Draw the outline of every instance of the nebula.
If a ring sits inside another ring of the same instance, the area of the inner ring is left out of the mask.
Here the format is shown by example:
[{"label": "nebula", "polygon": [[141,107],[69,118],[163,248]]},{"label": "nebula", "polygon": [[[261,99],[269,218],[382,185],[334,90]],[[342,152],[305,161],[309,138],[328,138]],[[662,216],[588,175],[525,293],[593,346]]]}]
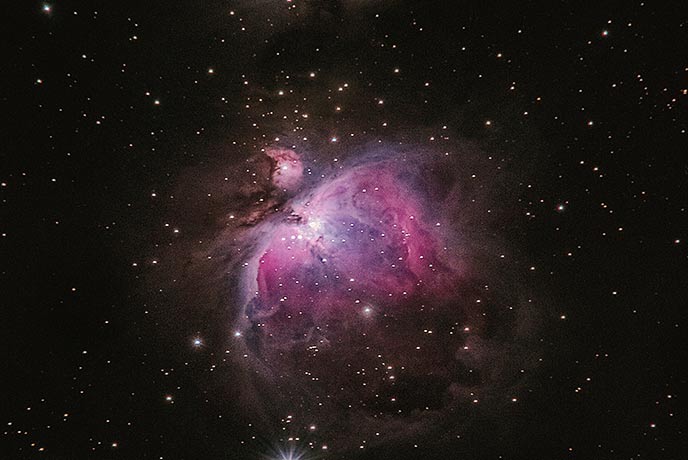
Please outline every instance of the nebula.
[{"label": "nebula", "polygon": [[[220,240],[232,240],[232,250],[243,254],[241,266],[235,265],[235,310],[231,312],[235,340],[239,338],[248,357],[241,365],[255,368],[263,379],[252,388],[262,403],[277,408],[306,427],[314,420],[327,435],[323,442],[342,450],[356,448],[363,438],[370,445],[387,442],[402,433],[422,433],[440,426],[445,415],[490,398],[494,386],[514,386],[510,360],[521,352],[514,338],[518,321],[512,309],[520,302],[515,292],[492,292],[491,270],[481,264],[475,248],[483,242],[468,243],[470,235],[461,235],[461,221],[456,216],[462,203],[453,180],[442,186],[443,165],[424,156],[387,150],[340,163],[334,171],[304,180],[302,157],[291,149],[266,148],[266,155],[273,160],[269,184],[263,184],[271,199],[257,202],[242,226],[224,233]],[[511,388],[497,398],[512,398]]]},{"label": "nebula", "polygon": [[[413,342],[427,301],[435,309],[454,294],[452,285],[458,281],[458,274],[441,255],[442,246],[439,223],[430,223],[422,206],[403,179],[396,165],[387,161],[368,164],[351,169],[295,201],[273,226],[249,267],[246,274],[253,297],[248,300],[246,315],[250,322],[254,349],[267,363],[286,375],[299,375],[300,370],[329,387],[333,399],[362,398],[372,405],[387,405],[397,381],[407,378],[404,368],[417,368],[419,364],[432,367],[433,363],[422,358],[428,353],[419,343]],[[351,388],[343,395],[334,388],[341,384],[340,378],[357,380],[355,374],[365,368],[368,373],[358,384],[346,383]]]},{"label": "nebula", "polygon": [[303,166],[299,155],[291,149],[277,148],[267,148],[266,155],[271,158],[274,163],[271,178],[275,186],[282,188],[286,192],[295,189],[299,184],[302,178],[303,172]]},{"label": "nebula", "polygon": [[211,380],[200,384],[213,399],[269,441],[293,439],[300,447],[340,453],[359,452],[361,445],[373,449],[430,437],[441,443],[470,427],[476,409],[496,413],[519,397],[529,369],[536,367],[540,354],[536,341],[539,313],[522,278],[523,271],[504,236],[511,210],[493,206],[510,192],[507,180],[489,156],[467,142],[458,143],[451,149],[462,154],[452,156],[436,149],[410,145],[361,142],[335,154],[299,146],[268,145],[243,160],[186,171],[174,195],[185,197],[188,208],[174,210],[187,220],[179,222],[186,230],[160,258],[168,284],[152,280],[179,308],[157,320],[173,329],[198,324],[194,337],[202,337],[204,346],[225,350]]},{"label": "nebula", "polygon": [[451,272],[438,257],[441,246],[434,222],[429,229],[422,209],[410,190],[401,183],[393,164],[380,162],[355,168],[331,182],[325,184],[295,203],[273,228],[250,276],[255,277],[257,294],[252,302],[250,316],[259,319],[278,317],[283,321],[285,315],[326,317],[340,311],[344,313],[359,309],[364,305],[375,305],[393,312],[396,305],[414,297],[431,294],[439,298],[445,296]]}]

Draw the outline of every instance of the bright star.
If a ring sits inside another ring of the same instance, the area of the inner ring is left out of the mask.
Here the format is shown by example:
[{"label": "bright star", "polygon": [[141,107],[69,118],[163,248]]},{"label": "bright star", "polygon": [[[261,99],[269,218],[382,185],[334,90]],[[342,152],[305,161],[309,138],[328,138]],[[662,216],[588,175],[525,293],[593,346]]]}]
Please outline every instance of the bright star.
[{"label": "bright star", "polygon": [[287,448],[279,448],[274,451],[270,458],[272,460],[307,460],[306,453],[302,451],[295,446],[290,446]]}]

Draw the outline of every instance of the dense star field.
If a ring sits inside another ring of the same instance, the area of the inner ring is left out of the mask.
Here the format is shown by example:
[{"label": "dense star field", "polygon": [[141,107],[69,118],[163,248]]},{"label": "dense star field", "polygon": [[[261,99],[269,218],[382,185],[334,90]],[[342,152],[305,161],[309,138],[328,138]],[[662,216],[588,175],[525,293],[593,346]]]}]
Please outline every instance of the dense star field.
[{"label": "dense star field", "polygon": [[687,283],[688,85],[688,9],[679,2],[512,4],[407,0],[216,0],[167,2],[31,2],[9,8],[2,96],[4,147],[0,164],[0,274],[4,307],[5,391],[0,458],[36,458],[304,460],[313,459],[686,459],[685,367],[679,356],[685,345]]}]

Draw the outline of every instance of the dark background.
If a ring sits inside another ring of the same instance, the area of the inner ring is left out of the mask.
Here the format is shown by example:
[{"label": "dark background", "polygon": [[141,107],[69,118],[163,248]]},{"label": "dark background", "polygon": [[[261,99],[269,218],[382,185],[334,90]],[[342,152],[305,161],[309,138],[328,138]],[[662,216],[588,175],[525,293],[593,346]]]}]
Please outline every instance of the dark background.
[{"label": "dark background", "polygon": [[[46,12],[38,1],[6,5],[0,104],[4,117],[0,158],[0,277],[4,323],[1,458],[262,458],[261,442],[240,444],[255,433],[208,400],[197,378],[207,367],[212,349],[200,354],[187,343],[194,330],[167,330],[159,325],[137,285],[156,248],[170,239],[161,230],[170,207],[156,199],[170,193],[181,171],[214,158],[225,140],[253,143],[272,136],[275,125],[252,126],[261,117],[242,108],[248,99],[280,87],[308,90],[306,78],[285,83],[280,75],[316,72],[332,80],[358,82],[373,97],[384,97],[387,116],[424,126],[451,124],[464,137],[510,151],[530,186],[519,190],[523,219],[518,227],[504,230],[512,243],[546,273],[548,293],[567,318],[548,326],[545,347],[549,357],[517,413],[502,422],[498,414],[474,421],[478,428],[452,445],[434,446],[431,439],[408,458],[686,459],[684,403],[687,377],[682,355],[688,293],[686,252],[688,33],[688,14],[683,2],[494,2],[295,2],[301,15],[294,15],[287,2],[57,2]],[[361,125],[374,118],[354,105],[335,122],[322,118],[323,127]],[[364,458],[407,458],[407,448],[392,447]],[[520,151],[529,152],[528,161],[516,161]],[[174,392],[174,405],[163,397]]]}]

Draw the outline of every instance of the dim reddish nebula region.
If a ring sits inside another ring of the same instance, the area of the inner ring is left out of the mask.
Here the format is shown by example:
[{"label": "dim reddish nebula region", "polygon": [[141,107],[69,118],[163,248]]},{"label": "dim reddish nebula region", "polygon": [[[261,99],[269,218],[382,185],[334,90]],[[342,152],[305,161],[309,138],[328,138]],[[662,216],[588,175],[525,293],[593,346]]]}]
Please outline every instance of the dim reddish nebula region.
[{"label": "dim reddish nebula region", "polygon": [[456,399],[468,382],[461,354],[465,353],[469,327],[477,330],[480,326],[469,284],[462,279],[461,263],[448,255],[444,226],[432,217],[432,203],[424,202],[411,176],[398,162],[387,160],[358,164],[287,203],[286,212],[274,220],[265,222],[256,229],[262,236],[262,243],[248,267],[247,277],[250,293],[245,312],[248,323],[244,330],[247,342],[259,358],[276,376],[293,382],[300,390],[312,393],[313,406],[334,405],[373,414],[407,415],[419,410],[441,409]]}]

